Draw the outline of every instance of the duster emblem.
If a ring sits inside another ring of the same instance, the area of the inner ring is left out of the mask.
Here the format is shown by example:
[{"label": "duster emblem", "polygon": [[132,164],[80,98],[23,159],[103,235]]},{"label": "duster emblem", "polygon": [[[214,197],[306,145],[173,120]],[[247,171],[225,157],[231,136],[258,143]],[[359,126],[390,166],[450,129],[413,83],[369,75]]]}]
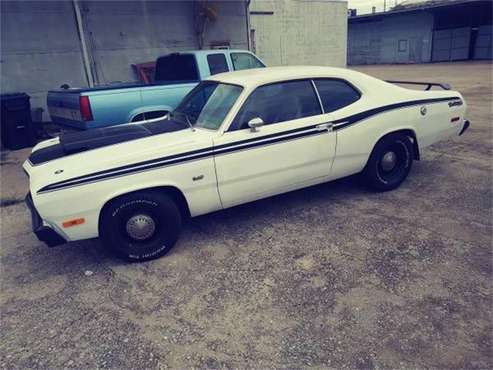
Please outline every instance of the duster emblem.
[{"label": "duster emblem", "polygon": [[422,106],[420,109],[421,116],[422,114],[423,116],[427,114],[427,110],[426,106]]}]

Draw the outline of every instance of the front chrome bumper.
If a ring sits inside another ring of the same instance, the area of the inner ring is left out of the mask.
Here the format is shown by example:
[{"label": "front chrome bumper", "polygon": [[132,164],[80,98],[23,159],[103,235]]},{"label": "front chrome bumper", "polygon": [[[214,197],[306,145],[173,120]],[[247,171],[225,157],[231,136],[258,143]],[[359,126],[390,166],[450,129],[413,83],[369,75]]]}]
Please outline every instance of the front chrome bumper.
[{"label": "front chrome bumper", "polygon": [[32,198],[30,193],[28,193],[25,199],[26,204],[30,211],[32,220],[32,227],[33,233],[37,236],[38,240],[42,241],[50,247],[53,247],[58,245],[67,243],[68,242],[60,235],[56,231],[49,227],[44,225],[42,220],[34,205]]}]

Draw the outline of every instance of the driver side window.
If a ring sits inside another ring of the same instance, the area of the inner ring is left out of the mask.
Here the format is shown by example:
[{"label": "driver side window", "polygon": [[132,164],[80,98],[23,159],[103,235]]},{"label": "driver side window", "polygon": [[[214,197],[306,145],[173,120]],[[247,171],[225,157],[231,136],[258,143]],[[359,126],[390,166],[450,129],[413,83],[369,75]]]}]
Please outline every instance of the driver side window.
[{"label": "driver side window", "polygon": [[257,88],[248,98],[236,116],[230,127],[229,131],[233,131],[248,128],[248,122],[252,119],[257,117],[262,119],[266,125],[322,114],[321,108],[310,80],[296,80],[265,85]]}]

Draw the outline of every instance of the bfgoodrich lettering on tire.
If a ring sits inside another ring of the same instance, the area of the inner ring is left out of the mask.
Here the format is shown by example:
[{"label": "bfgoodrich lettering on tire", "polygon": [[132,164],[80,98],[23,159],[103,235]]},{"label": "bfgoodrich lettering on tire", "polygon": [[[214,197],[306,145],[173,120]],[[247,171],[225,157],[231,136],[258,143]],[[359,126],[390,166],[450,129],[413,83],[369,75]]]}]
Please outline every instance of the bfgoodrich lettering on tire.
[{"label": "bfgoodrich lettering on tire", "polygon": [[141,261],[153,259],[163,256],[174,246],[180,232],[182,220],[180,211],[173,198],[158,191],[139,191],[119,197],[109,202],[104,208],[101,214],[99,232],[101,238],[104,244],[122,258],[132,261]]},{"label": "bfgoodrich lettering on tire", "polygon": [[408,136],[398,133],[390,134],[382,138],[375,146],[371,154],[367,164],[362,174],[364,182],[371,188],[378,191],[388,191],[397,188],[406,178],[411,170],[413,159],[413,144]]}]

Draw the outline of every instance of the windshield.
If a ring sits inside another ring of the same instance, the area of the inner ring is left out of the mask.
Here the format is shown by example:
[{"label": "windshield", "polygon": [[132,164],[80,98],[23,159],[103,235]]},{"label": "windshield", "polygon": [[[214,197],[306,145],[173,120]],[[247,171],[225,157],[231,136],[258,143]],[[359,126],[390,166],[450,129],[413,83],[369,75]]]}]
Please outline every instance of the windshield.
[{"label": "windshield", "polygon": [[227,114],[241,93],[243,88],[239,86],[226,84],[212,81],[205,81],[198,84],[183,100],[180,104],[171,114],[175,119],[175,117],[195,127],[198,127],[215,130],[219,128]]}]

